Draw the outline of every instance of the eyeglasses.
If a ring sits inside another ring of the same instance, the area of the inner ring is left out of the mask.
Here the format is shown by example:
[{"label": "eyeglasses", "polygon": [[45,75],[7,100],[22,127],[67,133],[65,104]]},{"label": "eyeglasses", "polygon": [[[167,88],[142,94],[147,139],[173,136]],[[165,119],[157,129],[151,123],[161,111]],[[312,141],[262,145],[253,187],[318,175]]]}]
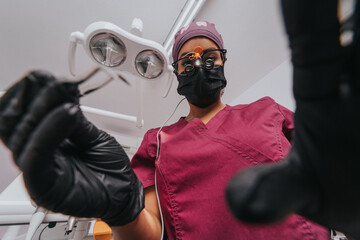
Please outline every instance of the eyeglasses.
[{"label": "eyeglasses", "polygon": [[196,47],[193,52],[186,53],[186,54],[172,64],[174,71],[175,75],[185,75],[190,76],[195,72],[195,67],[199,67],[201,66],[207,70],[210,70],[224,64],[226,60],[226,55],[227,49],[209,49],[203,50],[199,47]]}]

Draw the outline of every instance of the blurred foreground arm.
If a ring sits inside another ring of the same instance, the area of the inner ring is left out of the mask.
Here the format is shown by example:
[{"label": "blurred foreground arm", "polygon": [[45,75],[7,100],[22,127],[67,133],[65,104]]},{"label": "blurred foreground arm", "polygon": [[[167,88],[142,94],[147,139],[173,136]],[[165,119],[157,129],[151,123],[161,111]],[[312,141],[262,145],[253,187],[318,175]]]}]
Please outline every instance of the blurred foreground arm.
[{"label": "blurred foreground arm", "polygon": [[286,30],[288,34],[294,70],[293,75],[294,96],[296,101],[295,124],[295,135],[292,148],[285,160],[273,165],[256,166],[241,172],[232,179],[227,189],[227,198],[230,206],[235,215],[240,219],[251,222],[264,223],[282,220],[292,213],[297,213],[330,228],[336,229],[360,239],[360,131],[360,60],[359,18],[360,14],[359,4],[357,4],[354,15],[354,36],[352,44],[346,47],[342,47],[339,40],[340,26],[337,16],[338,1],[334,0],[281,0]]}]

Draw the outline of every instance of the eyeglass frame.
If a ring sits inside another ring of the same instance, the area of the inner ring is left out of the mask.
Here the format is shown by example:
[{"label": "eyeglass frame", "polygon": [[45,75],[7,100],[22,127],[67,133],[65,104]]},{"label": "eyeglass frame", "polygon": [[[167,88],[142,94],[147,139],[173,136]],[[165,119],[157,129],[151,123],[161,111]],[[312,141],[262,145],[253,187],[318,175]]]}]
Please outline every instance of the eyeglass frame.
[{"label": "eyeglass frame", "polygon": [[[202,56],[207,53],[210,52],[215,51],[219,51],[224,54],[221,55],[221,56],[223,64],[222,65],[226,62],[227,58],[226,57],[227,49],[215,49],[211,48],[209,49],[205,49],[202,53],[200,57],[201,61],[202,62],[200,66],[203,66]],[[177,68],[178,68],[177,66],[178,62],[184,59],[189,58],[192,56],[185,56],[175,61],[171,64],[174,69],[173,71],[175,75],[181,75],[184,71],[183,72],[179,74]],[[219,66],[221,65],[216,65],[214,64],[212,68],[207,70],[210,70],[216,67],[214,66]],[[195,67],[194,64],[193,67]],[[191,60],[193,60],[192,58]],[[187,73],[186,75],[188,75]]]}]

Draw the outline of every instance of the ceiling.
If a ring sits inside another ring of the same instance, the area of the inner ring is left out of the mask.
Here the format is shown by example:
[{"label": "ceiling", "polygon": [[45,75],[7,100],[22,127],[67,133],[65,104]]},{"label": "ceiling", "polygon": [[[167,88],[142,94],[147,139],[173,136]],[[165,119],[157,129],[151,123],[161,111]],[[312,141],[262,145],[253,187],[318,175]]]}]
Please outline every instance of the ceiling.
[{"label": "ceiling", "polygon": [[[75,31],[83,31],[90,24],[97,21],[108,21],[129,32],[134,18],[140,18],[143,23],[142,37],[163,44],[172,27],[187,1],[183,0],[134,0],[130,1],[120,0],[82,0],[72,1],[68,0],[60,1],[36,0],[1,0],[0,5],[0,89],[4,90],[27,72],[34,69],[41,69],[49,71],[56,76],[72,79],[68,67],[68,47],[70,34]],[[224,40],[228,52],[225,73],[228,83],[223,99],[224,103],[231,103],[252,86],[288,59],[287,41],[284,34],[278,0],[220,0],[207,0],[196,17],[195,20],[206,20],[215,23]],[[88,118],[99,127],[108,131],[117,137],[122,144],[137,147],[146,130],[156,127],[161,126],[170,115],[181,98],[176,91],[177,84],[175,78],[167,98],[162,97],[166,87],[166,79],[161,79],[150,81],[143,81],[143,112],[144,126],[140,129],[132,122],[87,113]],[[81,101],[82,105],[118,113],[136,116],[136,76],[126,76],[131,85],[127,85],[120,81],[113,81],[103,88],[85,97]],[[76,63],[78,72],[84,73],[90,70],[95,66],[82,49],[78,48],[76,54]],[[179,117],[187,114],[188,108],[187,103],[183,102],[168,123],[176,122]]]}]

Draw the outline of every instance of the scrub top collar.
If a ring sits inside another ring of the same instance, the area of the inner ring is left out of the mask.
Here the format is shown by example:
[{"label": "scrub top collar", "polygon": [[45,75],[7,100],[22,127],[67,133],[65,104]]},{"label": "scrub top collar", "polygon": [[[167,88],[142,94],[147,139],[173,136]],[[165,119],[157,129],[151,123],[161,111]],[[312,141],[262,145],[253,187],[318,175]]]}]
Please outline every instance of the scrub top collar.
[{"label": "scrub top collar", "polygon": [[181,117],[178,122],[178,124],[185,125],[190,124],[194,124],[199,126],[200,127],[209,129],[214,125],[223,119],[226,114],[230,108],[230,106],[226,104],[225,103],[225,107],[222,109],[205,124],[199,118],[195,118],[190,121],[189,122],[185,120],[185,117]]}]

